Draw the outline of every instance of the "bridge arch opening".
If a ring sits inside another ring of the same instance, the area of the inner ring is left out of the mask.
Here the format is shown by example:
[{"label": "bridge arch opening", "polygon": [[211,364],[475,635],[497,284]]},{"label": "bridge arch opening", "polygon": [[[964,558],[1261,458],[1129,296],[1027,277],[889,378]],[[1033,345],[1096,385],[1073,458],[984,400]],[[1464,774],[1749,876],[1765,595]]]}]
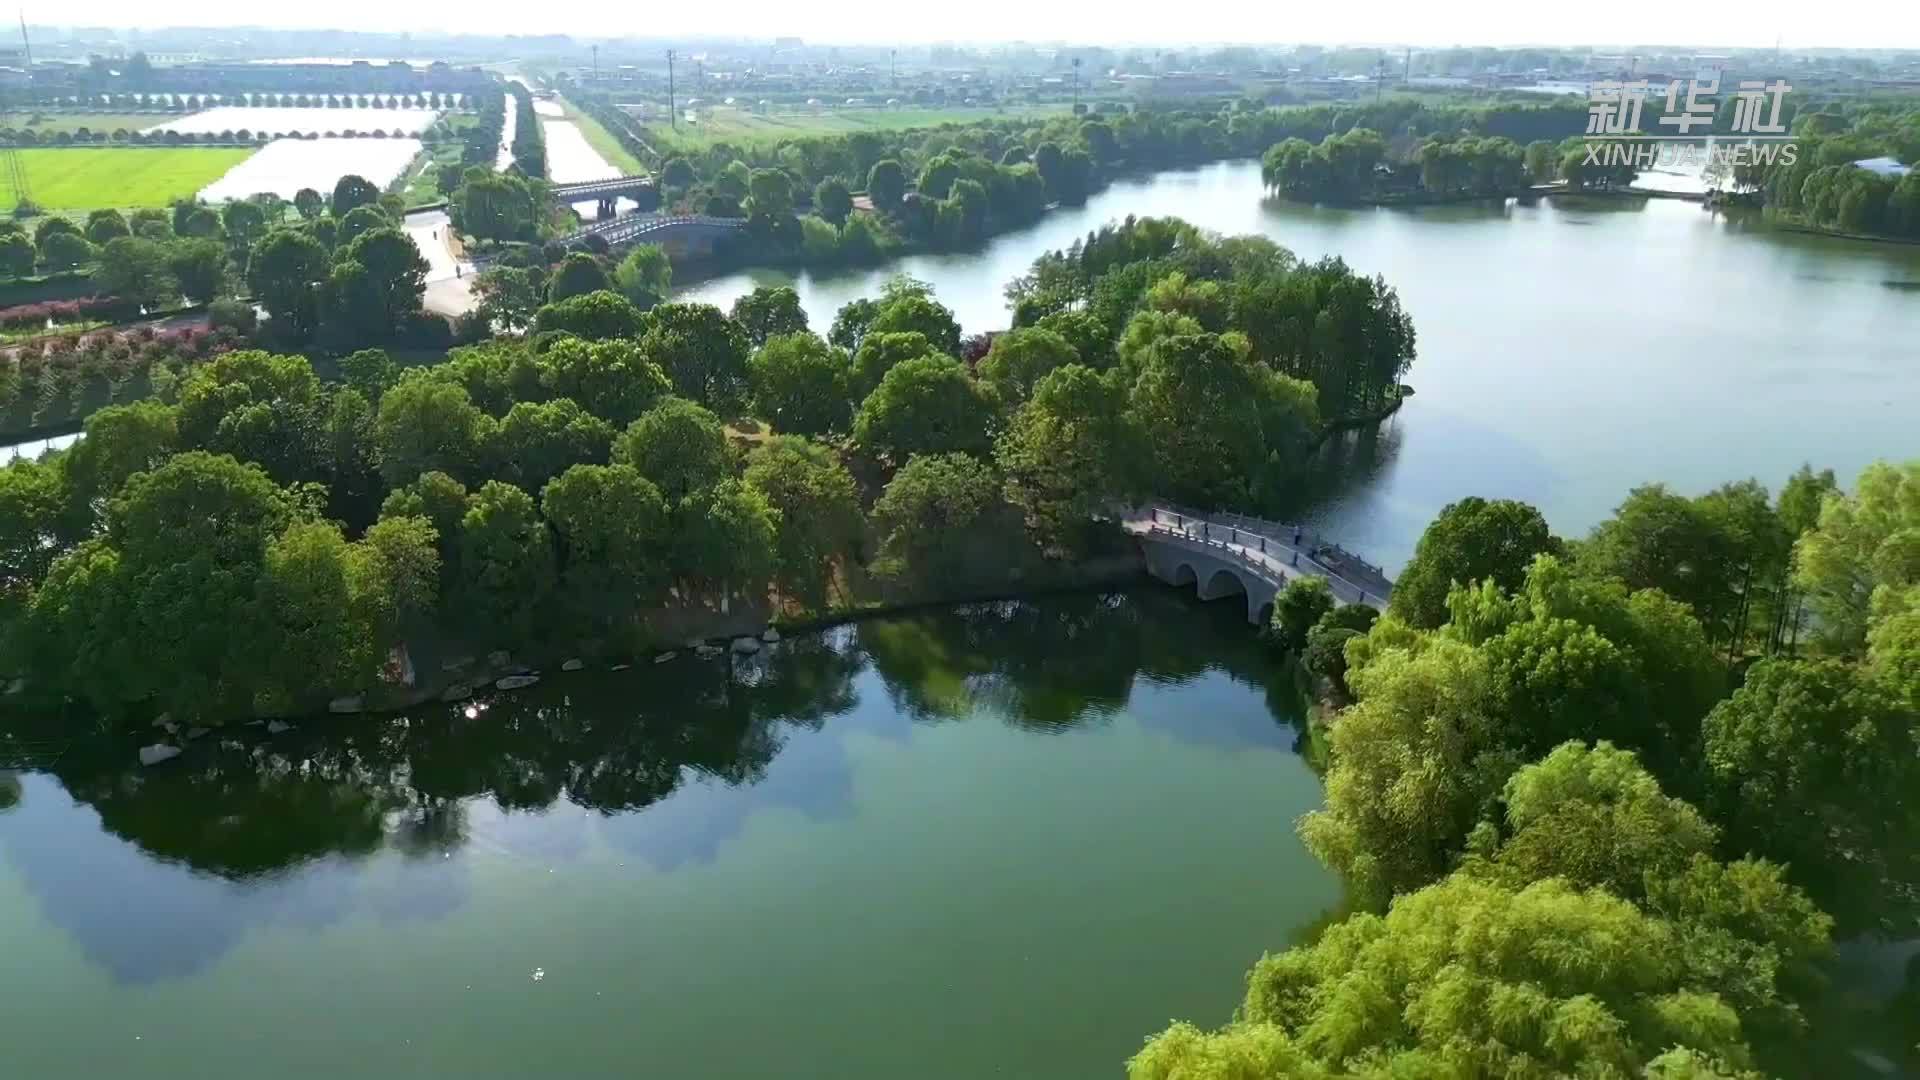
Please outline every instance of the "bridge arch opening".
[{"label": "bridge arch opening", "polygon": [[1196,572],[1190,564],[1183,563],[1176,567],[1173,574],[1172,584],[1178,587],[1189,586],[1197,586],[1198,582]]},{"label": "bridge arch opening", "polygon": [[1246,584],[1236,572],[1224,568],[1215,571],[1208,579],[1198,593],[1200,600],[1212,600],[1234,595],[1245,595],[1249,592]]}]

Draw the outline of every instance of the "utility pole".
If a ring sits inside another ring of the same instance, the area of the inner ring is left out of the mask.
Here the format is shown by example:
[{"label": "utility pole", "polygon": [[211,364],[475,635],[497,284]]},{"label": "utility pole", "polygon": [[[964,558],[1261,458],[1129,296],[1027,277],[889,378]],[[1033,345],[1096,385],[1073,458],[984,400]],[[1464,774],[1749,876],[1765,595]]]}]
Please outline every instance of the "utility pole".
[{"label": "utility pole", "polygon": [[1072,59],[1072,89],[1073,113],[1077,116],[1080,112],[1079,81],[1079,75],[1082,64],[1082,58],[1077,56]]},{"label": "utility pole", "polygon": [[666,54],[668,65],[669,87],[669,99],[668,103],[670,120],[670,126],[677,131],[677,110],[674,100],[674,68],[675,54],[674,50],[668,49]]},{"label": "utility pole", "polygon": [[[13,191],[17,208],[23,209],[32,207],[31,189],[24,166],[15,147],[9,145],[0,150],[0,172]],[[20,27],[23,49],[23,61],[27,76],[26,87],[21,90],[22,101],[30,100],[33,78],[33,68],[27,31],[23,12],[20,17]],[[0,116],[4,116],[7,110],[0,104]]]},{"label": "utility pole", "polygon": [[598,54],[598,45],[596,44],[591,47],[592,53],[593,81],[597,85],[599,81],[598,62],[597,58]]},{"label": "utility pole", "polygon": [[889,83],[890,89],[897,86],[897,80],[895,64],[897,56],[897,49],[889,49]]},{"label": "utility pole", "polygon": [[1410,85],[1411,48],[1407,47],[1405,51],[1405,55],[1403,71],[1403,85]]}]

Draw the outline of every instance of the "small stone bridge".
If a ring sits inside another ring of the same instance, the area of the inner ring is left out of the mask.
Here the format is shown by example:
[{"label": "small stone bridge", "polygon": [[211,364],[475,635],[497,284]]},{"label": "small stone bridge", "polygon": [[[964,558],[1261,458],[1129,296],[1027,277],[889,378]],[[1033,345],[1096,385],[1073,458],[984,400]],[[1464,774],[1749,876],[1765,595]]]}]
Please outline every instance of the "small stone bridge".
[{"label": "small stone bridge", "polygon": [[1141,540],[1150,576],[1176,586],[1194,586],[1201,601],[1244,595],[1249,622],[1264,626],[1277,592],[1296,576],[1320,577],[1327,581],[1335,598],[1344,603],[1362,603],[1384,611],[1391,594],[1391,583],[1381,571],[1300,527],[1233,514],[1205,514],[1163,504],[1134,508],[1121,515],[1122,526]]},{"label": "small stone bridge", "polygon": [[718,241],[744,227],[746,219],[695,215],[669,215],[654,213],[631,213],[608,221],[596,222],[564,238],[562,242],[572,245],[585,240],[588,236],[599,236],[610,246],[641,242],[658,244],[676,259],[697,255],[710,255]]},{"label": "small stone bridge", "polygon": [[565,204],[593,201],[598,204],[596,220],[605,220],[614,217],[618,198],[625,197],[642,202],[641,193],[654,189],[654,179],[647,175],[626,175],[608,179],[549,185],[549,194],[557,202]]}]

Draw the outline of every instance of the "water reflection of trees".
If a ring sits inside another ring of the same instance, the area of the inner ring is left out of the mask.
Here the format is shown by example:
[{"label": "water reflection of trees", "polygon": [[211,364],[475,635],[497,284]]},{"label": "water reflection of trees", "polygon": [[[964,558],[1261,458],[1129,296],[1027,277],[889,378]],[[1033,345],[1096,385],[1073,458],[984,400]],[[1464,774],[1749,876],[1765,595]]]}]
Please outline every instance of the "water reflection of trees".
[{"label": "water reflection of trees", "polygon": [[1280,513],[1285,520],[1309,520],[1322,508],[1352,494],[1370,488],[1394,462],[1400,451],[1402,433],[1398,424],[1390,419],[1380,424],[1335,434],[1322,444],[1306,467],[1301,470],[1290,487]]},{"label": "water reflection of trees", "polygon": [[562,800],[609,815],[638,811],[669,797],[691,777],[708,776],[733,786],[757,784],[795,729],[813,730],[857,705],[856,679],[870,661],[897,713],[922,723],[984,712],[1026,729],[1056,731],[1113,716],[1140,683],[1179,683],[1216,669],[1257,688],[1274,683],[1275,668],[1234,610],[1197,606],[1166,589],[1113,595],[1069,595],[884,619],[786,641],[750,660],[684,661],[628,672],[581,673],[493,699],[474,717],[466,704],[432,706],[395,719],[303,723],[296,732],[270,738],[258,727],[208,736],[171,763],[146,770],[130,764],[126,746],[76,746],[50,769],[76,800],[95,809],[103,827],[153,857],[230,879],[250,879],[332,856],[364,856],[384,849],[418,859],[456,849],[468,840],[466,807],[485,798],[508,810],[542,810]]}]

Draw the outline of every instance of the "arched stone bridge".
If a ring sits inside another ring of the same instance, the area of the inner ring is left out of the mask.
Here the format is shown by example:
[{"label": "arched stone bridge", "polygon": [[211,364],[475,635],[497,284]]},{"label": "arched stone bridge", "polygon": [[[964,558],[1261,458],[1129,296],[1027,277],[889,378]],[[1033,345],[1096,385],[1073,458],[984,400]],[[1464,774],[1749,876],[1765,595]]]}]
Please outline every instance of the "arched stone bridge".
[{"label": "arched stone bridge", "polygon": [[654,213],[632,213],[608,221],[598,222],[564,238],[564,242],[570,245],[584,240],[589,236],[600,236],[610,247],[639,242],[660,244],[671,257],[680,258],[696,255],[710,255],[718,241],[744,227],[746,219],[695,215],[669,215]]},{"label": "arched stone bridge", "polygon": [[1384,611],[1391,594],[1391,584],[1380,571],[1301,528],[1237,515],[1209,515],[1164,505],[1151,505],[1127,511],[1122,517],[1122,525],[1141,540],[1150,576],[1174,586],[1194,586],[1201,601],[1236,596],[1244,597],[1249,622],[1264,626],[1278,591],[1292,578],[1306,576],[1325,578],[1335,598],[1344,603],[1363,603]]}]

